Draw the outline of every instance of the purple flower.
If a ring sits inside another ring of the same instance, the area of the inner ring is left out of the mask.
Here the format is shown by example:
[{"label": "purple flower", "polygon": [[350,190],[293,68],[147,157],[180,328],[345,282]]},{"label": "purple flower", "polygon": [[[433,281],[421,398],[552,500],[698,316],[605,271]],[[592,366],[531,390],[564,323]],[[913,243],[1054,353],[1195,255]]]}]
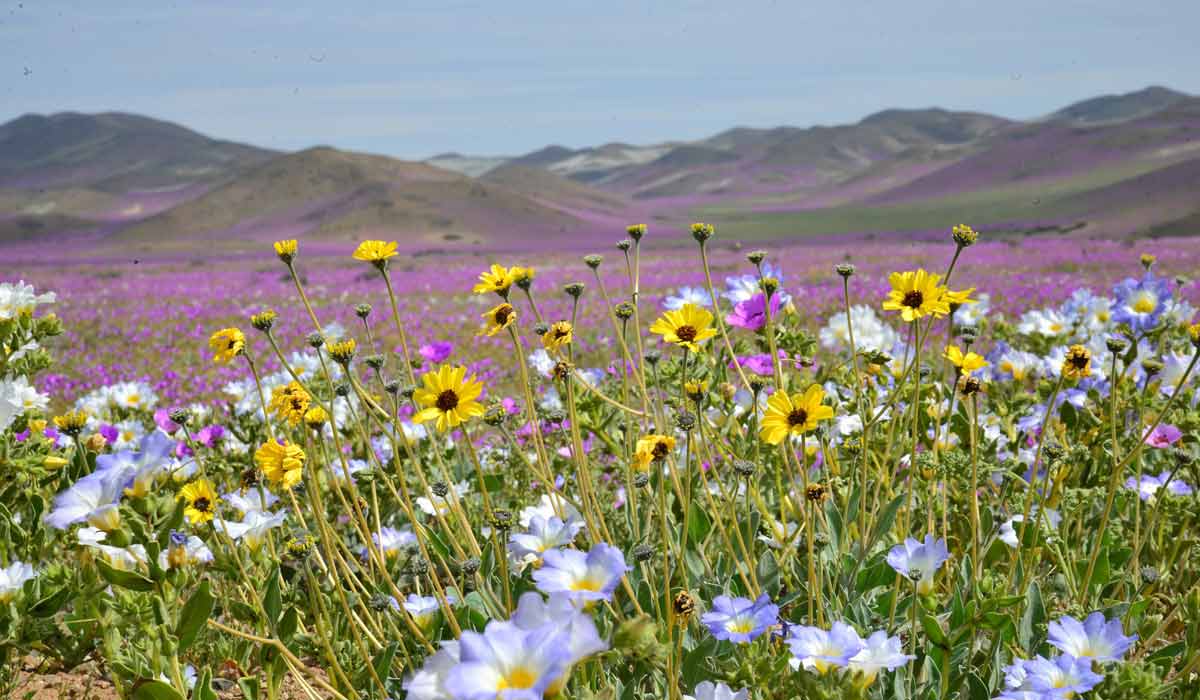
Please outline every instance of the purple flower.
[{"label": "purple flower", "polygon": [[1155,427],[1153,431],[1149,431],[1143,436],[1145,444],[1158,448],[1168,448],[1182,437],[1182,433],[1178,427],[1170,424],[1161,423]]},{"label": "purple flower", "polygon": [[102,424],[99,428],[99,432],[105,439],[107,443],[111,445],[117,441],[120,436],[120,432],[116,426],[109,424]]},{"label": "purple flower", "polygon": [[1129,477],[1124,484],[1127,489],[1138,491],[1140,499],[1144,501],[1150,501],[1156,496],[1158,491],[1165,487],[1170,494],[1180,496],[1190,495],[1193,491],[1191,485],[1177,478],[1172,479],[1170,472],[1164,471],[1157,476],[1151,475],[1142,475],[1140,482],[1133,477]]},{"label": "purple flower", "polygon": [[[749,299],[736,304],[732,313],[726,316],[726,322],[733,326],[744,328],[756,332],[764,327],[767,319],[766,312],[766,300],[764,294],[759,293]],[[771,317],[777,319],[781,305],[779,295],[772,295],[770,311]]]},{"label": "purple flower", "polygon": [[181,426],[170,419],[170,410],[163,408],[159,408],[154,413],[154,420],[159,429],[168,435],[172,435],[179,430]]},{"label": "purple flower", "polygon": [[[738,362],[742,368],[756,375],[763,376],[773,376],[774,370],[772,359],[769,353],[739,357]],[[785,351],[779,349],[778,356],[781,360],[786,361],[787,355]],[[735,364],[731,361],[728,366],[732,370],[736,369]]]},{"label": "purple flower", "polygon": [[727,640],[737,643],[748,643],[762,634],[778,622],[779,607],[772,603],[768,595],[764,592],[758,599],[753,601],[744,597],[717,596],[712,603],[712,610],[701,617],[701,621],[717,640]]},{"label": "purple flower", "polygon": [[453,343],[446,341],[435,341],[431,343],[423,345],[418,350],[419,354],[429,362],[435,364],[443,362],[449,357],[453,350]]},{"label": "purple flower", "polygon": [[533,578],[539,590],[549,594],[564,593],[577,603],[611,599],[616,587],[623,576],[629,569],[620,550],[605,543],[597,543],[586,553],[576,550],[565,550],[553,549],[545,552],[543,558],[544,566],[533,573]]},{"label": "purple flower", "polygon": [[1136,634],[1129,636],[1124,636],[1120,618],[1107,620],[1102,612],[1092,612],[1082,623],[1070,616],[1064,616],[1058,620],[1050,623],[1048,627],[1048,642],[1059,649],[1065,654],[1082,659],[1089,659],[1101,663],[1119,661],[1138,638]]},{"label": "purple flower", "polygon": [[195,436],[196,441],[204,445],[209,448],[215,447],[218,441],[224,437],[225,433],[225,429],[220,424],[212,424],[201,429]]},{"label": "purple flower", "polygon": [[945,539],[935,539],[933,535],[927,534],[923,542],[910,538],[892,548],[887,555],[887,562],[893,569],[911,580],[916,580],[918,593],[924,595],[932,591],[934,574],[948,558],[949,554]]}]

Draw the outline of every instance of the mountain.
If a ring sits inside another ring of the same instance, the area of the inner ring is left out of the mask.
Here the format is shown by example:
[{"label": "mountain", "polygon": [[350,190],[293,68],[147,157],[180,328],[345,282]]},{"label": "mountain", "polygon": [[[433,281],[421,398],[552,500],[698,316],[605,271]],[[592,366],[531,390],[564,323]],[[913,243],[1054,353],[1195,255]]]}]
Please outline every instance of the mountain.
[{"label": "mountain", "polygon": [[671,227],[705,219],[743,239],[934,231],[965,220],[999,234],[1070,230],[1086,236],[1179,235],[1200,227],[1200,98],[1157,86],[1134,92],[1082,100],[1036,120],[1016,121],[977,112],[933,108],[881,110],[849,125],[735,127],[703,139],[638,145],[618,141],[580,149],[554,144],[514,158],[444,153],[420,163],[320,146],[288,154],[215,139],[168,122],[120,113],[27,115],[0,126],[0,243],[26,242],[37,255],[48,241],[74,237],[89,243],[77,249],[109,251],[235,253],[278,237],[302,237],[340,249],[366,236],[395,238],[412,251],[588,245],[609,239],[631,220]]},{"label": "mountain", "polygon": [[178,125],[137,115],[119,113],[87,114],[66,112],[47,116],[31,114],[23,116],[0,126],[0,188],[38,189],[72,187],[84,187],[110,192],[160,188],[216,181],[245,166],[260,163],[277,154],[272,151],[237,143],[212,139]]},{"label": "mountain", "polygon": [[171,240],[204,240],[221,247],[235,249],[280,238],[299,237],[322,243],[351,244],[365,237],[399,239],[408,248],[512,247],[534,240],[588,235],[595,223],[551,202],[537,199],[517,190],[423,163],[321,147],[273,158],[200,196],[117,232],[112,240],[146,250],[169,249]]},{"label": "mountain", "polygon": [[1189,99],[1190,95],[1159,86],[1151,86],[1141,90],[1119,95],[1107,95],[1081,101],[1071,105],[1050,115],[1049,120],[1078,125],[1090,125],[1128,120],[1149,115]]}]

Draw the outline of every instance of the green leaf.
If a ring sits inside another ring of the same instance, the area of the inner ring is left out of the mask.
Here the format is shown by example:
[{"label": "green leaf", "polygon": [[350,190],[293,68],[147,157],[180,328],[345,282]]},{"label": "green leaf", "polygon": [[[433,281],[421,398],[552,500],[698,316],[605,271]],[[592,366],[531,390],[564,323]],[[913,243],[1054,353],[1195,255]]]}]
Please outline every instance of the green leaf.
[{"label": "green leaf", "polygon": [[148,680],[144,679],[136,682],[132,696],[133,700],[184,700],[182,696],[170,685],[158,680]]},{"label": "green leaf", "polygon": [[100,575],[111,585],[136,591],[150,591],[154,589],[155,583],[148,578],[136,572],[115,568],[103,559],[95,559]]},{"label": "green leaf", "polygon": [[1147,658],[1148,661],[1153,662],[1168,660],[1172,659],[1183,653],[1186,649],[1186,642],[1179,641],[1163,647],[1150,654]]},{"label": "green leaf", "polygon": [[237,684],[246,700],[259,700],[260,692],[260,684],[257,676],[248,676],[237,679]]},{"label": "green leaf", "polygon": [[399,644],[398,642],[393,642],[380,650],[372,661],[377,676],[381,679],[386,681],[389,677],[393,660]]},{"label": "green leaf", "polygon": [[178,640],[177,654],[181,654],[189,648],[211,615],[215,600],[211,593],[209,582],[206,578],[200,585],[184,606],[180,614],[176,632],[176,636]]},{"label": "green leaf", "polygon": [[969,700],[989,700],[992,696],[983,680],[974,672],[970,672],[967,677],[968,683],[969,695],[968,696]]},{"label": "green leaf", "polygon": [[769,593],[772,598],[777,597],[779,590],[779,582],[780,574],[777,561],[774,555],[770,550],[766,550],[759,559],[757,567],[757,577],[760,585],[765,593]]},{"label": "green leaf", "polygon": [[876,521],[871,540],[873,543],[890,531],[897,515],[899,509],[903,503],[904,499],[904,495],[900,495],[887,504],[880,513]]},{"label": "green leaf", "polygon": [[940,647],[947,649],[949,648],[949,642],[936,617],[930,614],[926,613],[921,615],[921,622],[926,634],[932,643]]},{"label": "green leaf", "polygon": [[218,700],[217,694],[212,690],[211,683],[211,674],[210,670],[206,668],[200,675],[192,692],[191,700]]},{"label": "green leaf", "polygon": [[1026,606],[1021,618],[1020,624],[1018,628],[1018,641],[1022,647],[1032,654],[1034,650],[1033,637],[1035,630],[1046,620],[1046,613],[1038,584],[1034,582],[1031,583],[1026,596]]},{"label": "green leaf", "polygon": [[47,618],[52,616],[60,610],[70,597],[72,591],[69,587],[65,586],[55,592],[44,597],[31,606],[28,612],[30,616],[37,618]]},{"label": "green leaf", "polygon": [[268,618],[267,622],[273,630],[280,618],[282,610],[282,602],[279,578],[280,575],[278,565],[272,571],[265,586],[262,601],[263,606]]},{"label": "green leaf", "polygon": [[290,642],[294,635],[298,627],[298,614],[295,606],[290,606],[283,614],[278,625],[277,634],[279,639],[286,644]]},{"label": "green leaf", "polygon": [[689,542],[697,544],[702,544],[712,529],[712,524],[706,512],[701,508],[697,502],[693,501],[690,506],[690,510],[688,530],[688,536]]}]

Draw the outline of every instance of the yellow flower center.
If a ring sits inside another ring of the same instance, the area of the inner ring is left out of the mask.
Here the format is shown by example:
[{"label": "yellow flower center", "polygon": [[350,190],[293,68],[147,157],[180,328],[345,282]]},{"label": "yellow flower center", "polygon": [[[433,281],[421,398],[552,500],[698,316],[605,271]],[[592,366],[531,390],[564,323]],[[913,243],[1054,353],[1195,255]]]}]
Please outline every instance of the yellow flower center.
[{"label": "yellow flower center", "polygon": [[1138,294],[1132,306],[1135,311],[1142,314],[1152,313],[1157,308],[1157,300],[1154,295],[1148,292],[1143,292]]},{"label": "yellow flower center", "polygon": [[726,623],[726,628],[728,632],[736,634],[747,634],[751,632],[754,626],[752,620],[744,618],[737,618]]},{"label": "yellow flower center", "polygon": [[571,589],[577,591],[599,592],[603,587],[602,582],[596,580],[589,576],[572,582]]}]

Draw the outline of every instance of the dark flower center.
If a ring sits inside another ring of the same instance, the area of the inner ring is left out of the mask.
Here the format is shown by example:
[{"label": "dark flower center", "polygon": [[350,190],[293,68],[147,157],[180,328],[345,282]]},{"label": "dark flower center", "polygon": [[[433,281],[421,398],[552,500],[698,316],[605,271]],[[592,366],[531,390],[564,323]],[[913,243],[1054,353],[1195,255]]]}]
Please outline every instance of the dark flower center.
[{"label": "dark flower center", "polygon": [[789,426],[797,426],[804,425],[808,419],[807,411],[802,408],[795,408],[788,414],[787,419]]},{"label": "dark flower center", "polygon": [[231,350],[235,348],[236,346],[236,341],[230,338],[227,349]]},{"label": "dark flower center", "polygon": [[570,332],[569,328],[562,326],[556,326],[553,333],[555,339],[561,339],[567,337]]},{"label": "dark flower center", "polygon": [[914,290],[906,293],[901,304],[904,306],[914,308],[920,308],[924,301],[922,292]]},{"label": "dark flower center", "polygon": [[207,512],[210,510],[211,504],[210,500],[205,497],[199,497],[193,503],[193,508],[201,512]]},{"label": "dark flower center", "polygon": [[1088,356],[1081,353],[1077,353],[1069,357],[1069,361],[1075,368],[1080,369],[1087,367],[1090,358]]},{"label": "dark flower center", "polygon": [[441,392],[436,399],[436,407],[440,410],[444,412],[450,411],[457,407],[459,402],[459,398],[453,390],[448,389]]},{"label": "dark flower center", "polygon": [[689,342],[694,340],[697,336],[697,331],[692,325],[684,325],[677,328],[675,332],[676,336],[683,342]]},{"label": "dark flower center", "polygon": [[661,460],[668,454],[669,448],[666,442],[661,440],[656,442],[652,450],[652,455],[655,460]]},{"label": "dark flower center", "polygon": [[495,323],[498,325],[503,326],[511,316],[513,312],[512,306],[502,306],[495,312]]}]

